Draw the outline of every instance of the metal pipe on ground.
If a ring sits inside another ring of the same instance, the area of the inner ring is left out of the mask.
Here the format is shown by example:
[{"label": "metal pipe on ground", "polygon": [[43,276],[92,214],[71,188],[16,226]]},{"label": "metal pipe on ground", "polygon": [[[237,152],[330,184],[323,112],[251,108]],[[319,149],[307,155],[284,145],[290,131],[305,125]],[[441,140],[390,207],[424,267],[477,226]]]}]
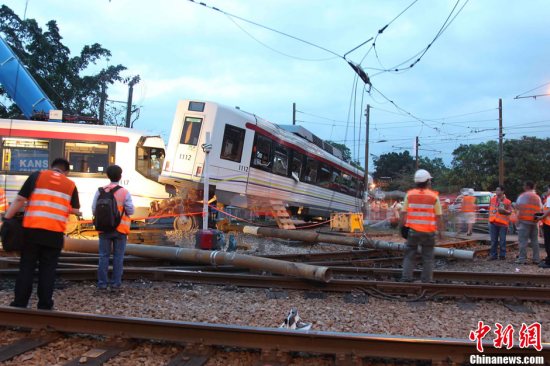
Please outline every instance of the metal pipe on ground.
[{"label": "metal pipe on ground", "polygon": [[[323,234],[313,231],[284,230],[273,228],[249,226],[243,226],[243,233],[259,236],[273,237],[294,240],[298,240],[313,243],[322,242],[357,247],[361,247],[361,240],[363,246],[377,249],[399,251],[404,251],[406,246],[404,243],[397,243],[371,239],[366,237],[361,238],[329,235]],[[462,259],[473,259],[474,255],[474,251],[460,250],[452,248],[447,248],[435,247],[434,252],[435,256]]]},{"label": "metal pipe on ground", "polygon": [[[312,265],[259,257],[241,254],[218,251],[211,251],[196,249],[143,245],[133,244],[126,244],[126,254],[151,258],[165,259],[173,261],[178,260],[189,262],[204,263],[214,265],[230,265],[241,268],[246,268],[256,270],[267,271],[273,273],[318,281],[327,282],[332,278],[332,272],[328,267]],[[70,251],[88,253],[98,253],[98,240],[92,240],[65,238],[64,247],[64,251]]]}]

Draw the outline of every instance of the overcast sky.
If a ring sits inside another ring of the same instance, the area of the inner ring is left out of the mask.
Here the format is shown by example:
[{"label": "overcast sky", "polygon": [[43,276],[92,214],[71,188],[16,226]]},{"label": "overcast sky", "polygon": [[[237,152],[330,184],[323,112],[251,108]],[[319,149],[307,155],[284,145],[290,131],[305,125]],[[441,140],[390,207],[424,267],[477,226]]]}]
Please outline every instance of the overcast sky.
[{"label": "overcast sky", "polygon": [[[125,75],[139,74],[142,80],[135,89],[134,101],[143,108],[135,127],[148,132],[168,136],[178,99],[210,100],[249,111],[275,123],[292,124],[292,102],[297,104],[299,123],[322,138],[346,143],[353,150],[353,157],[364,161],[365,129],[363,111],[367,103],[371,105],[370,153],[377,155],[393,151],[412,150],[415,136],[419,136],[421,156],[440,157],[450,164],[453,150],[460,144],[498,140],[498,98],[502,97],[505,138],[519,138],[524,135],[546,137],[550,135],[550,97],[514,100],[515,96],[550,81],[550,33],[549,29],[550,1],[459,0],[454,14],[465,4],[463,10],[412,69],[396,73],[387,72],[376,75],[376,69],[390,68],[410,58],[431,42],[457,3],[453,0],[419,0],[385,29],[376,42],[375,52],[369,43],[348,55],[348,59],[360,64],[371,77],[372,86],[399,105],[400,111],[375,90],[365,94],[361,108],[363,84],[359,84],[355,102],[351,99],[355,74],[344,60],[326,52],[185,0],[72,0],[3,0],[22,18],[27,3],[26,17],[36,19],[42,27],[48,20],[55,19],[66,44],[74,53],[85,45],[97,42],[112,52],[111,64],[124,64],[128,69]],[[342,55],[368,39],[414,1],[242,0],[204,0],[208,5],[298,37]],[[127,87],[120,85],[109,89],[111,99],[126,100]],[[550,93],[549,84],[524,95]]]}]

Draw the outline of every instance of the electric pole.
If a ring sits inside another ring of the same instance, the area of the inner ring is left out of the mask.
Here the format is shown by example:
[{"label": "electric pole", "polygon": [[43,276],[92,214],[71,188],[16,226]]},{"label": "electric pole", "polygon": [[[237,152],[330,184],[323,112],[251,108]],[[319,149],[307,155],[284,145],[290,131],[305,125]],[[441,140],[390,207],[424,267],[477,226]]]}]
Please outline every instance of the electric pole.
[{"label": "electric pole", "polygon": [[101,91],[99,109],[99,124],[104,125],[105,108],[106,96],[106,86],[104,80],[101,84]]},{"label": "electric pole", "polygon": [[368,182],[369,160],[369,135],[370,113],[370,106],[368,103],[365,111],[366,123],[366,130],[365,151],[365,169],[364,182],[365,190],[368,191]]},{"label": "electric pole", "polygon": [[369,178],[368,180],[369,174],[368,175],[369,167],[369,137],[370,115],[370,106],[368,103],[365,110],[366,126],[365,152],[365,162],[364,185],[364,193],[366,196],[364,199],[364,212],[366,220],[370,219],[370,205],[368,193],[369,189]]},{"label": "electric pole", "polygon": [[127,107],[126,118],[125,126],[128,128],[132,127],[131,126],[132,103],[133,95],[133,88],[138,82],[139,84],[140,78],[138,74],[131,79],[129,80],[128,85],[129,86],[128,95]]},{"label": "electric pole", "polygon": [[415,162],[416,170],[420,169],[419,168],[419,138],[420,137],[416,136],[415,145]]},{"label": "electric pole", "polygon": [[504,170],[503,149],[503,130],[502,109],[502,100],[503,99],[499,98],[499,184],[501,187],[504,183]]},{"label": "electric pole", "polygon": [[293,123],[291,124],[296,125],[296,103],[293,103],[293,112],[292,119]]}]

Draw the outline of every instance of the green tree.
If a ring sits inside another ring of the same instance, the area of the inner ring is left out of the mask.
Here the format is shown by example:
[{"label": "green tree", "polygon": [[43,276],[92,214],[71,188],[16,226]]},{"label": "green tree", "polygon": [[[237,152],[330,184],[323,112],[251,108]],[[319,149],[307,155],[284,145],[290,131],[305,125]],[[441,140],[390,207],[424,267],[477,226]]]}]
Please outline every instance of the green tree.
[{"label": "green tree", "polygon": [[352,156],[350,148],[344,144],[335,142],[330,140],[326,140],[325,142],[340,150],[342,153],[342,159],[346,162],[359,169],[364,171],[364,167],[361,164],[359,160],[352,160],[351,157]]},{"label": "green tree", "polygon": [[[509,198],[514,199],[522,192],[522,185],[525,180],[533,180],[537,185],[540,193],[543,185],[550,183],[550,171],[545,164],[550,157],[550,139],[541,139],[534,137],[524,137],[519,139],[505,141],[503,146],[504,154],[506,192]],[[466,145],[460,145],[453,153],[452,169],[449,175],[449,183],[457,189],[464,187],[469,187],[479,190],[493,190],[498,184],[498,145],[494,140],[485,143]]]},{"label": "green tree", "polygon": [[[102,84],[106,88],[116,82],[124,81],[119,73],[127,68],[119,64],[103,68],[96,73],[90,73],[89,66],[103,60],[108,60],[111,56],[111,52],[97,43],[84,46],[78,55],[71,56],[69,48],[64,45],[56,21],[52,20],[48,21],[44,32],[34,19],[21,19],[8,7],[3,4],[0,8],[0,33],[5,39],[58,109],[62,109],[67,113],[98,118]],[[19,116],[21,113],[18,107],[13,104],[0,107],[0,116],[5,117]],[[6,97],[5,90],[0,88],[0,95]]]}]

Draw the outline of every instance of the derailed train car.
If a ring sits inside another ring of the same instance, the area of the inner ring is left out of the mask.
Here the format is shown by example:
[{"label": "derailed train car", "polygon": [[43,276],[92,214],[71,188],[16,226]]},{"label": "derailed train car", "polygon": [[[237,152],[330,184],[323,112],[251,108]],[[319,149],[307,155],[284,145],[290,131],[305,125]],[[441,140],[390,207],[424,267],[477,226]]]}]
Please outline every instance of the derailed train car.
[{"label": "derailed train car", "polygon": [[281,126],[236,108],[227,107],[213,102],[182,100],[178,104],[171,131],[165,160],[159,181],[173,187],[179,194],[180,199],[191,205],[202,199],[203,168],[205,153],[201,147],[205,141],[206,132],[210,132],[212,148],[209,156],[210,198],[220,203],[255,210],[268,206],[271,200],[282,201],[293,214],[304,217],[328,217],[331,211],[352,212],[360,210],[362,205],[364,172],[342,160],[340,151],[300,126]]}]

